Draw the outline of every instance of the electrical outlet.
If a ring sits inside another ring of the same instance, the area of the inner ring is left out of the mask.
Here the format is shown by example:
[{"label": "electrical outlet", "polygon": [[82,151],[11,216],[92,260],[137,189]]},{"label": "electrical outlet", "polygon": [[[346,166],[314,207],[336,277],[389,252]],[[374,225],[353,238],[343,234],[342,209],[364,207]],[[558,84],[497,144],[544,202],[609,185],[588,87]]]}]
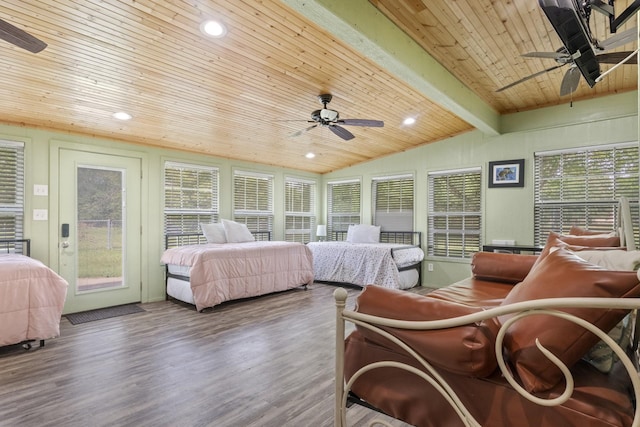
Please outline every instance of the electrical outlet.
[{"label": "electrical outlet", "polygon": [[434,267],[432,263],[428,263],[427,266],[427,268],[429,272],[433,272],[434,271]]}]

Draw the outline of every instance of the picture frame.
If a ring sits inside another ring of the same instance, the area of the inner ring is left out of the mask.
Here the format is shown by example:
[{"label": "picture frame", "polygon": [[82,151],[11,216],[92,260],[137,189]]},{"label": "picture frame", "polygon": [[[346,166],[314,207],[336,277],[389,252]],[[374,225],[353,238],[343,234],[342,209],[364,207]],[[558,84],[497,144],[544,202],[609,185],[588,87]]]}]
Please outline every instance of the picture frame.
[{"label": "picture frame", "polygon": [[489,188],[503,188],[524,187],[524,159],[517,159],[515,160],[495,161],[489,162],[489,180],[488,184]]}]

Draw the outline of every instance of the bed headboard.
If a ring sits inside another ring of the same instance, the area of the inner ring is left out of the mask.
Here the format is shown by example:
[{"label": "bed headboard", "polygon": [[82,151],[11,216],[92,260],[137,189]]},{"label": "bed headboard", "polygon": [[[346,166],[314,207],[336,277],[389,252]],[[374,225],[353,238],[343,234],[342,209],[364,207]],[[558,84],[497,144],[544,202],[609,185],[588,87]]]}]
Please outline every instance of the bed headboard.
[{"label": "bed headboard", "polygon": [[[200,233],[187,233],[183,234],[169,234],[165,235],[165,249],[181,246],[190,245],[203,244],[207,243],[205,236]],[[256,241],[271,241],[271,231],[251,231]]]},{"label": "bed headboard", "polygon": [[[397,243],[417,246],[422,248],[421,236],[421,232],[417,231],[380,231],[380,243]],[[333,231],[333,241],[345,241],[347,236],[347,231]]]},{"label": "bed headboard", "polygon": [[30,256],[30,239],[0,239],[0,253],[15,253]]}]

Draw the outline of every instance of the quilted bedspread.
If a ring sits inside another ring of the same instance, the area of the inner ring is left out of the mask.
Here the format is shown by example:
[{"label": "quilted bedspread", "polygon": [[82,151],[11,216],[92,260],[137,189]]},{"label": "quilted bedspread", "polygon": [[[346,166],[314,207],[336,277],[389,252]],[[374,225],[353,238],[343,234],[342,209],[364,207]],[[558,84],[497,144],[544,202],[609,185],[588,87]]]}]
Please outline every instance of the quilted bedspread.
[{"label": "quilted bedspread", "polygon": [[13,254],[1,254],[0,262],[0,346],[14,344],[29,340],[36,340],[47,339],[59,336],[61,316],[67,292],[68,284],[65,280],[41,262],[23,255]]},{"label": "quilted bedspread", "polygon": [[340,241],[341,242],[313,242],[308,244],[314,259],[315,280],[320,281],[348,283],[361,286],[371,284],[391,288],[398,288],[399,278],[398,267],[422,261],[424,253],[419,247],[410,247],[402,244],[380,243],[352,243]]},{"label": "quilted bedspread", "polygon": [[190,283],[197,311],[231,300],[256,296],[289,289],[313,283],[313,258],[308,248],[304,244],[279,241],[254,241],[256,242],[190,245],[167,249],[162,255],[161,262],[167,264],[190,266]]}]

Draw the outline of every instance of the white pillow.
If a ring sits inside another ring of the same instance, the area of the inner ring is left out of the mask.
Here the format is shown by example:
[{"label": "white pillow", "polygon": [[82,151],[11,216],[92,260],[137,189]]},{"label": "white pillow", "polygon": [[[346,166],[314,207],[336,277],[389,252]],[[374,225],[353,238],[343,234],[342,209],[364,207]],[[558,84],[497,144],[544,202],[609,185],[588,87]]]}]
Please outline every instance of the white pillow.
[{"label": "white pillow", "polygon": [[227,243],[225,230],[223,224],[219,223],[211,223],[209,224],[201,223],[200,226],[205,237],[208,243]]},{"label": "white pillow", "polygon": [[249,231],[246,225],[238,222],[222,219],[222,223],[224,227],[227,242],[231,243],[235,243],[248,242],[255,241],[253,234]]},{"label": "white pillow", "polygon": [[575,255],[589,262],[614,271],[637,271],[640,267],[640,251],[610,250],[582,250],[573,252]]},{"label": "white pillow", "polygon": [[347,242],[354,243],[378,243],[380,239],[380,226],[367,225],[359,224],[354,225],[350,225],[348,229],[347,236]]}]

